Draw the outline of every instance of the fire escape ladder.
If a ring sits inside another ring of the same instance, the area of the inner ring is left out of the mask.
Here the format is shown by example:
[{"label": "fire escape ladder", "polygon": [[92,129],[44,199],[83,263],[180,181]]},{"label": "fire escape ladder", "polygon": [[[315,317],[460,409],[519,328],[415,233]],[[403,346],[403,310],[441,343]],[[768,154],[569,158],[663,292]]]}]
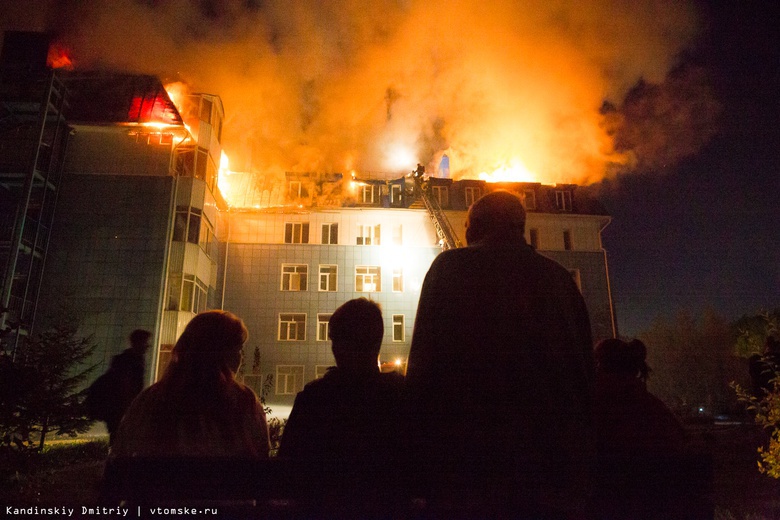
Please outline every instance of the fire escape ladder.
[{"label": "fire escape ladder", "polygon": [[447,250],[460,247],[461,245],[448,219],[435,198],[431,197],[427,189],[421,181],[421,176],[416,175],[413,177],[416,186],[438,236],[443,250]]}]

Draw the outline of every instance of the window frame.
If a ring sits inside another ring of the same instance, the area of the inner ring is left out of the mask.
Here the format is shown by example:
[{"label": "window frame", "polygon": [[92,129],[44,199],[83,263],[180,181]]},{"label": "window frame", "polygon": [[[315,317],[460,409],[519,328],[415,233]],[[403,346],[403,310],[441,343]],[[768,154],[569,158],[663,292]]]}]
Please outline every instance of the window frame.
[{"label": "window frame", "polygon": [[477,186],[466,186],[464,190],[464,198],[466,207],[470,207],[471,205],[482,197],[482,188]]},{"label": "window frame", "polygon": [[[299,342],[306,341],[307,313],[287,312],[277,314],[278,316],[277,340],[283,342]],[[295,332],[294,337],[291,337],[291,324],[295,324]],[[286,333],[284,338],[282,335],[282,329],[286,324]],[[291,319],[282,319],[287,316],[294,318]],[[295,317],[302,317],[304,318],[300,320],[295,319]]]},{"label": "window frame", "polygon": [[338,245],[338,223],[323,223],[321,226],[321,244],[328,245]]},{"label": "window frame", "polygon": [[[275,367],[276,376],[275,385],[275,391],[276,395],[295,395],[303,389],[305,378],[305,365],[298,365],[280,364]],[[291,370],[288,372],[281,372],[279,368],[299,369],[301,370]],[[291,386],[288,382],[290,375],[294,378]],[[284,386],[280,392],[282,382],[284,382]],[[300,377],[300,381],[298,381],[297,377]]]},{"label": "window frame", "polygon": [[392,283],[392,292],[399,293],[404,293],[403,267],[394,267],[392,271],[393,280]]},{"label": "window frame", "polygon": [[[392,314],[392,341],[398,343],[405,342],[405,314]],[[400,330],[400,340],[396,333]],[[396,319],[400,317],[400,320]]]},{"label": "window frame", "polygon": [[358,224],[358,230],[356,238],[356,245],[362,246],[381,245],[381,225],[379,224],[372,225],[364,224]]},{"label": "window frame", "polygon": [[[377,292],[381,292],[381,266],[367,265],[355,265],[355,292],[368,293]],[[358,281],[360,278],[360,286],[365,288],[367,276],[374,280],[374,289],[372,290],[358,289],[359,282]],[[365,270],[367,272],[358,272],[361,270]],[[372,270],[377,270],[374,274]]]},{"label": "window frame", "polygon": [[[325,342],[329,341],[329,321],[333,313],[317,313],[317,327],[316,342]],[[327,319],[322,319],[323,317],[327,317]]]},{"label": "window frame", "polygon": [[[308,264],[302,264],[282,263],[281,268],[280,291],[287,292],[303,292],[308,291]],[[294,277],[298,279],[298,289],[291,288]],[[285,282],[286,278],[288,282],[285,288]],[[289,268],[295,269],[291,271],[285,269],[291,269]],[[303,267],[303,270],[298,270]]]},{"label": "window frame", "polygon": [[[338,264],[319,264],[318,275],[318,292],[336,292],[338,283]],[[335,272],[329,273],[323,273],[323,267],[331,267],[335,268]],[[327,280],[326,286],[329,288],[323,289],[323,280]],[[330,278],[332,275],[332,279],[333,283],[331,289]]]},{"label": "window frame", "polygon": [[284,244],[308,244],[310,239],[309,230],[309,221],[304,222],[285,222],[284,239]]},{"label": "window frame", "polygon": [[567,212],[571,212],[573,207],[572,204],[572,194],[571,190],[555,190],[556,203],[556,207],[561,211]]}]

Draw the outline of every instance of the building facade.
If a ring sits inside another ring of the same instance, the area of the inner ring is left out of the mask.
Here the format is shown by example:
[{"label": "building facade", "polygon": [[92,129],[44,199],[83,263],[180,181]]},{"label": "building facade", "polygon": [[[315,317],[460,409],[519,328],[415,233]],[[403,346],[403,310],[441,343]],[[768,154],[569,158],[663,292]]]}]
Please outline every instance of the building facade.
[{"label": "building facade", "polygon": [[[148,360],[150,384],[166,369],[174,342],[197,312],[221,307],[242,317],[250,330],[240,377],[267,401],[277,415],[285,415],[303,384],[320,376],[334,363],[328,339],[328,321],[333,310],[349,299],[366,296],[382,305],[386,328],[381,353],[382,369],[404,371],[422,282],[432,261],[443,249],[465,244],[464,223],[469,205],[491,190],[508,188],[522,197],[528,212],[526,240],[540,252],[569,268],[588,305],[595,340],[616,335],[606,256],[599,237],[610,219],[601,206],[572,185],[548,186],[536,183],[490,183],[423,175],[421,169],[410,175],[289,173],[282,179],[266,179],[247,208],[228,207],[218,189],[223,109],[219,96],[195,93],[177,108],[157,78],[145,75],[56,72],[38,63],[29,76],[17,72],[0,76],[0,126],[0,251],[3,262],[3,323],[26,323],[19,337],[45,329],[58,316],[65,314],[79,319],[81,335],[89,335],[98,347],[94,355],[95,377],[107,368],[111,358],[126,347],[128,334],[137,327],[151,330],[155,347]],[[3,46],[4,71],[28,60],[29,34],[20,45]]]},{"label": "building facade", "polygon": [[[387,180],[351,178],[347,179],[287,174],[288,206],[227,211],[225,308],[242,317],[250,330],[242,373],[245,383],[264,395],[274,412],[284,416],[305,383],[322,375],[334,362],[327,337],[329,315],[342,303],[352,298],[367,297],[381,304],[385,322],[385,332],[380,357],[384,370],[405,369],[421,286],[429,265],[443,249],[428,210],[421,208],[410,177]],[[590,312],[594,338],[612,337],[615,332],[605,253],[599,235],[610,220],[598,203],[579,194],[575,185],[546,186],[536,183],[493,183],[425,177],[424,189],[443,211],[459,243],[465,243],[464,227],[468,206],[484,194],[495,189],[509,189],[522,197],[528,210],[526,240],[540,252],[568,268],[582,292]]]}]

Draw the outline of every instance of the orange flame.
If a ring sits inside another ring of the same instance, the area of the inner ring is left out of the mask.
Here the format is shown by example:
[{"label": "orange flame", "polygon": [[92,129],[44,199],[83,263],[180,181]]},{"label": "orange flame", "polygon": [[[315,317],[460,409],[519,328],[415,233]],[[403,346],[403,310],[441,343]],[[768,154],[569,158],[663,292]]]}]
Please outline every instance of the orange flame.
[{"label": "orange flame", "polygon": [[74,63],[70,56],[70,51],[63,45],[59,43],[53,43],[49,48],[47,58],[47,65],[54,69],[74,70]]}]

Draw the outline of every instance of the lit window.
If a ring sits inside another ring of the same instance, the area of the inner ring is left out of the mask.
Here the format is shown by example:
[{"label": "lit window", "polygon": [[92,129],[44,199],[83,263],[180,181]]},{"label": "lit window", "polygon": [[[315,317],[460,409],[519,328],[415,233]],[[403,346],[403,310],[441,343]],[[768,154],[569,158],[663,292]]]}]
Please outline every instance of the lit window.
[{"label": "lit window", "polygon": [[330,223],[328,224],[322,224],[322,228],[321,241],[322,244],[338,244],[338,223]]},{"label": "lit window", "polygon": [[563,233],[563,238],[564,250],[572,250],[572,245],[571,234],[570,230],[564,230]]},{"label": "lit window", "polygon": [[285,223],[285,235],[284,242],[290,244],[296,244],[298,243],[309,244],[309,222],[297,222],[295,223]]},{"label": "lit window", "polygon": [[449,191],[448,186],[432,186],[432,192],[434,199],[438,202],[439,206],[443,208],[449,206]]},{"label": "lit window", "polygon": [[477,187],[465,187],[465,198],[466,206],[469,207],[475,202],[481,198],[482,194],[481,188]]},{"label": "lit window", "polygon": [[391,204],[398,204],[402,203],[402,189],[403,191],[402,185],[398,184],[392,184],[390,188]]},{"label": "lit window", "polygon": [[381,292],[381,268],[378,266],[356,266],[355,287],[355,292]]},{"label": "lit window", "polygon": [[301,197],[301,181],[289,181],[288,188],[288,196],[290,200],[296,199]]},{"label": "lit window", "polygon": [[361,186],[361,202],[364,204],[373,204],[379,201],[380,196],[380,192],[381,187],[377,185],[365,184]]},{"label": "lit window", "polygon": [[315,368],[315,379],[319,379],[322,378],[329,369],[332,368],[332,365],[316,365]]},{"label": "lit window", "polygon": [[276,365],[276,395],[295,395],[303,389],[304,377],[304,365]]},{"label": "lit window", "polygon": [[180,310],[196,313],[202,312],[206,310],[208,288],[200,279],[193,275],[185,274],[183,278],[181,304]]},{"label": "lit window", "polygon": [[332,314],[317,314],[317,341],[328,341],[329,323],[330,318]]},{"label": "lit window", "polygon": [[279,315],[279,332],[278,339],[281,341],[305,341],[306,319],[306,313],[286,313]]},{"label": "lit window", "polygon": [[559,190],[555,192],[556,198],[556,207],[561,211],[572,211],[572,196],[571,191],[567,190]]},{"label": "lit window", "polygon": [[308,266],[304,264],[282,264],[281,291],[307,291]]},{"label": "lit window", "polygon": [[392,316],[393,324],[393,342],[401,342],[405,341],[405,319],[404,315],[398,314]]},{"label": "lit window", "polygon": [[319,265],[319,291],[330,291],[328,292],[336,291],[337,283],[337,277],[338,265]]},{"label": "lit window", "polygon": [[398,267],[393,269],[393,285],[392,292],[403,292],[403,272],[402,268]]},{"label": "lit window", "polygon": [[357,245],[380,245],[380,225],[371,226],[367,225],[358,225]]},{"label": "lit window", "polygon": [[538,249],[539,247],[539,236],[538,229],[534,228],[530,228],[532,229],[529,229],[529,238],[530,244],[534,249]]}]

